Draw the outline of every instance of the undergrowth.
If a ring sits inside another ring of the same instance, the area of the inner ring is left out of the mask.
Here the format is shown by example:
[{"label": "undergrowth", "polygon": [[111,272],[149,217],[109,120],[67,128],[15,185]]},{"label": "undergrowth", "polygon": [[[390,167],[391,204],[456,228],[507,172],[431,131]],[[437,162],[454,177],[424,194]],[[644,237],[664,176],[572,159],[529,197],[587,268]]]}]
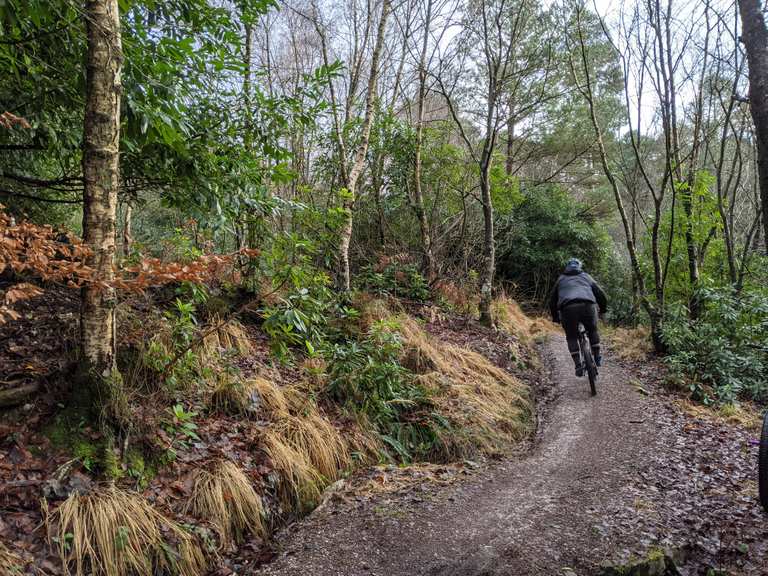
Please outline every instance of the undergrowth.
[{"label": "undergrowth", "polygon": [[437,342],[412,318],[405,316],[400,318],[400,330],[403,338],[405,355],[403,362],[416,376],[416,380],[427,392],[440,416],[448,424],[439,431],[440,442],[437,447],[445,459],[460,458],[478,454],[494,455],[503,452],[529,432],[532,424],[532,405],[528,387],[514,376],[493,364],[481,354],[459,346]]},{"label": "undergrowth", "polygon": [[[263,475],[226,458],[212,461],[193,474],[192,492],[183,512],[214,526],[220,550],[230,549],[248,534],[264,539],[276,524],[305,513],[319,503],[323,489],[360,465],[382,461],[406,463],[418,461],[446,462],[503,453],[531,430],[531,406],[526,385],[473,350],[438,342],[391,297],[395,292],[357,293],[350,299],[335,298],[322,278],[309,290],[289,288],[260,311],[264,329],[279,364],[291,366],[293,381],[287,385],[278,366],[261,365],[257,374],[242,373],[237,360],[255,352],[247,328],[235,320],[209,313],[206,324],[199,323],[195,302],[178,300],[153,328],[151,339],[122,360],[134,408],[147,396],[155,405],[150,425],[160,429],[161,453],[144,453],[132,446],[124,455],[110,446],[110,455],[89,435],[87,421],[76,418],[53,432],[89,471],[140,487],[181,452],[191,452],[201,440],[197,423],[203,418],[228,417],[248,421],[257,433],[252,454],[260,454],[269,472]],[[153,509],[140,495],[112,487],[70,497],[48,517],[49,531],[63,562],[78,574],[200,574],[213,546]],[[494,304],[501,326],[521,342],[516,350],[531,343],[539,328],[510,299]]]},{"label": "undergrowth", "polygon": [[15,553],[8,549],[6,545],[0,540],[0,573],[9,576],[19,576],[23,574],[22,563],[22,559]]},{"label": "undergrowth", "polygon": [[686,308],[680,307],[672,308],[664,327],[664,340],[671,353],[664,360],[670,370],[670,378],[672,382],[688,390],[693,398],[706,404],[729,404],[743,398],[763,402],[768,401],[768,388],[765,383],[768,375],[768,297],[759,290],[746,291],[735,295],[731,290],[701,289],[699,295],[701,313],[696,322],[688,321]]},{"label": "undergrowth", "polygon": [[426,389],[417,382],[415,375],[399,362],[403,354],[402,338],[398,332],[400,327],[399,322],[393,319],[375,321],[360,341],[334,345],[329,354],[329,379],[328,392],[331,398],[356,414],[360,421],[374,430],[396,458],[409,461],[414,457],[423,457],[433,450],[436,444],[440,442],[439,428],[447,424],[434,413],[433,404],[429,398]]},{"label": "undergrowth", "polygon": [[207,562],[198,539],[181,526],[155,510],[141,496],[113,487],[97,489],[86,495],[73,494],[51,514],[46,517],[51,545],[57,549],[66,572],[70,575],[72,566],[76,576],[83,576],[90,573],[108,576],[123,576],[127,574],[142,576],[153,576],[158,573],[177,574],[181,576],[196,576],[204,572]]},{"label": "undergrowth", "polygon": [[214,463],[209,469],[202,469],[196,473],[191,498],[186,509],[201,519],[210,521],[216,528],[221,545],[228,545],[239,543],[246,533],[261,537],[267,535],[263,517],[265,513],[261,498],[255,490],[250,480],[243,470],[231,461],[223,460]]}]

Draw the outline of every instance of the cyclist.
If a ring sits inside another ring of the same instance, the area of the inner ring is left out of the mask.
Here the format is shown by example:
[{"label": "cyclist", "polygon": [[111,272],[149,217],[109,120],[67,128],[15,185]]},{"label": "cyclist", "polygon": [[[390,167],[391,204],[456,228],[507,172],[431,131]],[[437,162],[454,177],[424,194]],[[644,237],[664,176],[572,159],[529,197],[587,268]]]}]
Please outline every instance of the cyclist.
[{"label": "cyclist", "polygon": [[565,331],[568,347],[574,361],[576,372],[576,376],[581,377],[585,371],[581,360],[578,343],[578,328],[579,322],[584,325],[591,347],[596,366],[601,366],[600,338],[597,325],[598,317],[598,306],[601,313],[607,310],[607,299],[604,292],[591,276],[582,270],[582,262],[576,258],[572,258],[567,261],[564,271],[558,279],[552,291],[549,304],[554,323],[561,321]]}]

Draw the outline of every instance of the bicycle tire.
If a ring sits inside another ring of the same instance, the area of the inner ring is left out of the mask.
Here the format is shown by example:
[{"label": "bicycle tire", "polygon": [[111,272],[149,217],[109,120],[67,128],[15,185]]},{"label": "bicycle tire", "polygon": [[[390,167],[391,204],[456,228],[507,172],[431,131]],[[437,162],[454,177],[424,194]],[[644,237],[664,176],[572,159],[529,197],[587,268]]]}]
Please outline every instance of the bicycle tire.
[{"label": "bicycle tire", "polygon": [[765,511],[768,512],[768,412],[766,412],[763,422],[761,438],[759,449],[758,466],[758,473],[759,495],[761,503]]},{"label": "bicycle tire", "polygon": [[579,340],[579,346],[582,358],[584,362],[590,386],[590,392],[593,397],[597,394],[596,388],[597,372],[593,357],[591,353],[591,347],[587,344],[586,335],[581,326],[580,325]]},{"label": "bicycle tire", "polygon": [[597,372],[591,350],[587,350],[584,355],[586,367],[590,388],[590,392],[592,396],[595,396],[597,392],[596,387],[597,376]]}]

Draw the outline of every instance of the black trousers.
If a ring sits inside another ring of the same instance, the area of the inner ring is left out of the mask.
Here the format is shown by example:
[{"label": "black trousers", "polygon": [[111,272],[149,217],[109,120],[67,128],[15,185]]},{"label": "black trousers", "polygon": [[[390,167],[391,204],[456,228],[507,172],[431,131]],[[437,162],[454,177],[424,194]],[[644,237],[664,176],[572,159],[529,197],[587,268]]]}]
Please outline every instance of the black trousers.
[{"label": "black trousers", "polygon": [[598,321],[598,308],[595,303],[587,302],[573,302],[563,307],[560,312],[562,324],[565,330],[568,347],[570,352],[575,359],[579,357],[578,334],[578,327],[579,323],[584,325],[587,336],[592,347],[598,355],[599,351],[600,338],[597,325]]}]

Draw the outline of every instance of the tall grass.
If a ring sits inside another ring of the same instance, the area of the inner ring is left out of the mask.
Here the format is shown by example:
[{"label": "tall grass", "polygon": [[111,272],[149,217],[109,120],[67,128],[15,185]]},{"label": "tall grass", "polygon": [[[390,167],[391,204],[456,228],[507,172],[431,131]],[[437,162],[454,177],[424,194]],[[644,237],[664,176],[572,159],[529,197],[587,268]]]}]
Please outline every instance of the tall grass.
[{"label": "tall grass", "polygon": [[197,576],[205,572],[207,561],[198,541],[181,526],[153,509],[141,496],[111,486],[85,495],[72,494],[62,505],[46,518],[52,545],[55,540],[66,573],[70,574],[73,566],[76,575],[121,576],[129,575],[154,576],[157,572],[185,576]]},{"label": "tall grass", "polygon": [[199,470],[195,476],[192,495],[186,509],[199,518],[210,520],[217,529],[222,545],[228,545],[240,542],[246,533],[262,537],[267,533],[263,522],[264,510],[261,498],[256,492],[246,474],[233,462],[224,459],[214,464],[210,470]]}]

